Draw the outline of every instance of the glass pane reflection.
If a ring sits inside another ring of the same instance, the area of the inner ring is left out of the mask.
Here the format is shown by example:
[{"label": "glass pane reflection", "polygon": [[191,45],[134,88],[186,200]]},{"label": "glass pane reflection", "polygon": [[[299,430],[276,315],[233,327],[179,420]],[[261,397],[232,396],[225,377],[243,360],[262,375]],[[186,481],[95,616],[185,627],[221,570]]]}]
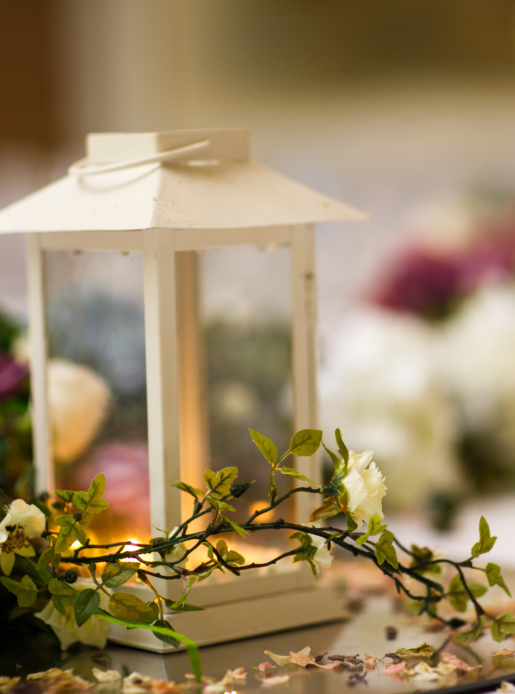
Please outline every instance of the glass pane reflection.
[{"label": "glass pane reflection", "polygon": [[47,315],[49,343],[49,393],[56,488],[87,489],[94,475],[104,471],[107,480],[106,498],[110,504],[109,509],[97,517],[92,525],[93,532],[104,541],[123,538],[147,539],[150,529],[144,320],[143,297],[143,267],[141,254],[134,253],[47,251],[45,255]]}]

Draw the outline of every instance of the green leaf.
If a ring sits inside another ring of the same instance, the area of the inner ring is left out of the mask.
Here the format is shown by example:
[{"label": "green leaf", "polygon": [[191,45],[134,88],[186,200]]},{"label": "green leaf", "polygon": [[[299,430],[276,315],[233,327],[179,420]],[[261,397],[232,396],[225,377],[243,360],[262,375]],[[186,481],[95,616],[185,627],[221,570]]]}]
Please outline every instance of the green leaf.
[{"label": "green leaf", "polygon": [[61,529],[55,545],[55,552],[60,553],[70,548],[74,541],[79,539],[79,535],[77,531],[77,525],[72,516],[66,514],[57,517],[55,523],[61,527]]},{"label": "green leaf", "polygon": [[269,438],[252,429],[249,429],[250,434],[253,441],[264,457],[272,466],[276,461],[278,457],[278,451],[276,446]]},{"label": "green leaf", "polygon": [[493,563],[488,563],[485,570],[486,575],[488,582],[490,586],[499,585],[511,598],[511,594],[503,579],[500,572],[501,570],[499,566]]},{"label": "green leaf", "polygon": [[150,624],[154,622],[158,614],[158,607],[153,603],[149,605],[133,594],[122,592],[117,592],[112,595],[109,601],[109,609],[114,616],[119,619],[140,624]]},{"label": "green leaf", "polygon": [[188,578],[188,583],[186,588],[181,598],[175,602],[169,600],[165,600],[165,604],[166,604],[168,608],[174,611],[182,611],[182,607],[186,604],[186,600],[190,592],[192,587],[197,580],[195,576]]},{"label": "green leaf", "polygon": [[381,520],[378,514],[373,514],[370,518],[368,522],[367,529],[366,533],[356,540],[355,545],[363,545],[370,536],[374,536],[384,532],[387,526],[381,524]]},{"label": "green leaf", "polygon": [[220,555],[220,556],[224,557],[228,551],[228,547],[225,541],[222,539],[217,542],[216,546],[216,550]]},{"label": "green leaf", "polygon": [[37,573],[38,577],[41,581],[43,584],[48,585],[50,581],[54,578],[53,574],[49,571],[45,569],[37,569]]},{"label": "green leaf", "polygon": [[248,533],[245,529],[235,522],[227,517],[222,515],[222,519],[230,525],[234,531],[238,533],[238,535],[242,536],[243,537],[247,535]]},{"label": "green leaf", "polygon": [[434,560],[434,553],[429,547],[419,547],[413,543],[411,546],[411,550],[413,557],[409,567],[412,568],[419,574],[429,573],[440,574],[442,570],[440,564],[430,564],[426,566],[423,565]]},{"label": "green leaf", "polygon": [[26,608],[31,606],[35,601],[37,597],[37,587],[30,577],[25,574],[20,582],[16,581],[7,577],[1,577],[0,581],[4,586],[8,590],[16,596],[19,607]]},{"label": "green leaf", "polygon": [[390,531],[386,530],[382,534],[379,539],[375,544],[374,553],[379,564],[382,565],[386,560],[394,569],[398,569],[398,562],[396,552],[393,543],[394,536]]},{"label": "green leaf", "polygon": [[171,486],[176,488],[189,494],[197,500],[198,500],[198,496],[202,496],[203,492],[200,490],[195,488],[188,484],[178,480],[171,483]]},{"label": "green leaf", "polygon": [[304,457],[313,455],[317,451],[321,444],[322,438],[322,431],[314,429],[303,429],[296,433],[291,440],[289,451],[292,455]]},{"label": "green leaf", "polygon": [[501,642],[505,638],[510,635],[515,634],[515,616],[512,610],[499,615],[495,620],[494,618],[491,629],[492,638],[497,642]]},{"label": "green leaf", "polygon": [[205,608],[186,603],[178,607],[174,607],[175,603],[171,601],[167,600],[165,602],[169,608],[178,613],[184,612],[203,611],[205,610]]},{"label": "green leaf", "polygon": [[43,552],[39,558],[36,569],[40,570],[45,569],[48,565],[53,563],[55,556],[55,549],[52,547],[47,547]]},{"label": "green leaf", "polygon": [[70,585],[64,582],[54,578],[48,583],[48,589],[51,595],[57,597],[63,606],[72,606],[77,598],[78,592]]},{"label": "green leaf", "polygon": [[73,498],[73,502],[77,508],[83,511],[87,509],[89,501],[89,494],[83,491],[79,491],[74,494]]},{"label": "green leaf", "polygon": [[53,604],[57,611],[64,615],[66,615],[66,608],[67,606],[60,596],[54,595],[52,595],[51,599]]},{"label": "green leaf", "polygon": [[[346,519],[347,531],[352,532],[353,532],[357,529],[358,525],[357,524],[350,514],[346,514]],[[338,510],[340,509],[337,506]]]},{"label": "green leaf", "polygon": [[92,589],[85,589],[80,592],[77,597],[74,604],[74,611],[76,623],[80,627],[87,622],[89,618],[93,615],[100,606],[100,596],[98,592]]},{"label": "green leaf", "polygon": [[206,486],[210,492],[210,496],[219,499],[223,497],[230,496],[230,488],[238,474],[238,468],[234,467],[226,467],[217,472],[216,473],[210,470],[206,470],[204,474],[204,479]]},{"label": "green leaf", "polygon": [[91,502],[102,500],[105,490],[106,486],[106,482],[104,473],[100,473],[94,477],[90,485],[88,492],[89,497]]},{"label": "green leaf", "polygon": [[452,636],[452,640],[457,643],[467,645],[471,643],[481,637],[483,633],[483,629],[487,621],[487,617],[481,616],[477,624],[472,627],[471,629],[456,633]]},{"label": "green leaf", "polygon": [[489,552],[493,547],[496,541],[497,537],[491,537],[488,523],[482,515],[479,525],[480,540],[472,547],[471,553],[472,557],[477,558],[481,554]]},{"label": "green leaf", "polygon": [[230,511],[234,512],[236,509],[228,503],[224,502],[210,496],[206,496],[206,501],[217,511]]},{"label": "green leaf", "polygon": [[342,438],[340,429],[338,427],[335,431],[335,436],[338,447],[339,453],[347,466],[349,459],[349,453],[348,449],[344,443]]},{"label": "green leaf", "polygon": [[189,638],[172,630],[152,624],[147,624],[131,623],[117,618],[100,609],[96,613],[97,616],[109,622],[128,627],[151,629],[155,634],[159,633],[171,636],[186,646],[190,660],[191,665],[197,682],[201,683],[202,672],[198,646]]},{"label": "green leaf", "polygon": [[326,451],[330,457],[333,463],[335,473],[339,469],[342,464],[343,461],[332,451],[323,443],[322,444],[323,446]]},{"label": "green leaf", "polygon": [[102,584],[109,588],[116,588],[121,586],[131,579],[136,574],[139,567],[139,563],[127,562],[121,562],[107,565],[102,574]]},{"label": "green leaf", "polygon": [[[470,599],[459,574],[456,574],[450,582],[447,597],[452,606],[459,612],[466,612],[467,604]],[[467,584],[473,596],[476,598],[480,597],[487,592],[487,588],[480,584],[472,582]]]},{"label": "green leaf", "polygon": [[55,490],[55,495],[60,498],[67,503],[71,503],[75,492],[67,490]]},{"label": "green leaf", "polygon": [[224,556],[224,560],[231,565],[242,565],[246,563],[244,557],[237,552],[233,550],[229,550]]},{"label": "green leaf", "polygon": [[[181,642],[168,633],[154,632],[155,637],[161,641],[170,645],[175,648],[180,648]],[[154,622],[153,626],[159,627],[167,630],[173,633],[173,628],[168,621],[159,619]]]},{"label": "green leaf", "polygon": [[316,483],[294,469],[287,467],[283,467],[278,469],[281,474],[292,476],[297,479],[307,482],[311,484],[316,485]]}]

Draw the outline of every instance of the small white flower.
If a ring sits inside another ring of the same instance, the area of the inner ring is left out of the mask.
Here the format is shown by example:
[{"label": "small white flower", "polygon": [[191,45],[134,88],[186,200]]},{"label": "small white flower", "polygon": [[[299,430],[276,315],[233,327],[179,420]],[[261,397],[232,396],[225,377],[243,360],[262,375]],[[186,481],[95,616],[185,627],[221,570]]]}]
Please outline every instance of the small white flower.
[{"label": "small white flower", "polygon": [[325,538],[314,535],[310,535],[311,544],[318,549],[312,560],[316,567],[318,572],[331,566],[333,558],[327,547]]},{"label": "small white flower", "polygon": [[[97,616],[93,616],[80,627],[76,623],[73,606],[66,607],[66,614],[61,614],[54,606],[50,600],[43,610],[34,615],[50,626],[58,637],[62,649],[65,650],[77,641],[86,645],[103,648],[106,643],[110,624],[106,621]],[[86,578],[78,578],[72,587],[80,592],[89,588],[95,588],[94,580]],[[106,610],[108,606],[108,596],[100,592],[101,607]]]},{"label": "small white flower", "polygon": [[0,524],[0,544],[6,541],[8,533],[6,528],[10,526],[22,526],[26,537],[31,538],[39,537],[45,529],[45,517],[42,511],[38,507],[33,504],[27,504],[23,499],[16,499],[10,506],[7,514]]},{"label": "small white flower", "polygon": [[15,554],[28,557],[34,556],[35,552],[28,539],[31,538],[40,537],[45,528],[45,517],[41,510],[32,504],[28,504],[20,499],[16,499],[11,505],[5,517],[0,524],[0,567],[5,575],[10,575],[15,561]]},{"label": "small white flower", "polygon": [[377,514],[380,519],[384,518],[382,507],[382,501],[387,489],[381,472],[373,461],[373,452],[369,451],[359,454],[349,451],[348,472],[343,481],[348,497],[348,511],[360,528],[363,522],[368,522],[372,515]]},{"label": "small white flower", "polygon": [[[184,543],[178,543],[165,554],[166,561],[171,562],[179,562],[178,566],[183,566],[185,562],[181,561],[186,551],[186,547]],[[178,530],[178,526],[173,528],[169,535],[169,538],[173,538]]]}]

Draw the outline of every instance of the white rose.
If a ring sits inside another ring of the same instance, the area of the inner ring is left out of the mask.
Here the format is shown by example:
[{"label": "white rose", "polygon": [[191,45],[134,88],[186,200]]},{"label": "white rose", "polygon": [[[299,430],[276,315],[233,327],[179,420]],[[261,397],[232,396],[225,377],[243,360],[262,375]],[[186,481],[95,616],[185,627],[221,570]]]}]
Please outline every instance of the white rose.
[{"label": "white rose", "polygon": [[[97,616],[93,616],[82,626],[78,628],[72,606],[66,608],[66,614],[61,614],[54,606],[51,599],[44,609],[34,615],[51,627],[59,639],[62,649],[65,650],[74,643],[78,641],[86,645],[104,648],[107,640],[110,624],[106,621]],[[88,578],[78,578],[72,587],[79,591],[95,587],[93,580]],[[108,597],[100,591],[101,608],[108,609]]]},{"label": "white rose", "polygon": [[380,519],[384,518],[382,507],[382,500],[386,492],[385,479],[373,460],[373,452],[369,451],[359,454],[349,451],[348,473],[342,481],[348,495],[348,511],[360,528],[363,522],[368,522],[372,515],[377,514]]},{"label": "white rose", "polygon": [[42,511],[38,507],[33,504],[27,504],[23,499],[16,499],[10,506],[7,514],[0,524],[0,543],[4,543],[7,539],[8,535],[6,528],[12,526],[22,526],[25,537],[30,538],[40,537],[45,528],[45,517]]},{"label": "white rose", "polygon": [[111,397],[111,392],[108,385],[104,379],[87,366],[78,365],[62,359],[55,359],[49,362],[48,371],[49,405],[53,437],[53,445],[55,458],[63,463],[71,463],[84,453],[98,433],[104,421]]},{"label": "white rose", "polygon": [[311,544],[318,549],[312,560],[316,567],[318,572],[331,566],[333,559],[333,557],[328,550],[325,538],[314,535],[310,535]]}]

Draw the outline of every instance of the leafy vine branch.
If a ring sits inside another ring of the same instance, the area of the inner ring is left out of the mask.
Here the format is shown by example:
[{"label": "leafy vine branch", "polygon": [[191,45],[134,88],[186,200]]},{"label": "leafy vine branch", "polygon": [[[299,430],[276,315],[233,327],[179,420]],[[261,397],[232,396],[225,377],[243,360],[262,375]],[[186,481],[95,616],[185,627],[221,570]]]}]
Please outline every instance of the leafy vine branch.
[{"label": "leafy vine branch", "polygon": [[[488,624],[494,639],[498,641],[515,632],[515,616],[512,610],[498,616],[489,616],[479,601],[489,587],[467,579],[464,569],[484,572],[488,586],[498,585],[510,596],[498,565],[476,566],[474,560],[491,550],[496,540],[482,516],[479,525],[479,537],[467,559],[459,561],[436,556],[429,547],[405,547],[383,523],[382,501],[387,489],[370,451],[358,455],[347,448],[338,429],[335,433],[336,452],[326,446],[319,430],[304,429],[294,434],[289,447],[281,456],[272,440],[250,429],[250,435],[270,467],[268,503],[244,520],[234,520],[235,502],[245,495],[254,482],[237,482],[238,468],[229,466],[219,471],[205,470],[205,489],[199,489],[179,480],[172,485],[192,498],[192,515],[179,526],[135,546],[129,539],[105,544],[93,543],[87,533],[95,516],[106,509],[104,474],[96,475],[87,491],[56,490],[52,500],[47,494],[29,504],[19,498],[4,508],[5,516],[0,524],[0,583],[17,598],[17,616],[34,615],[54,627],[64,646],[77,640],[89,643],[105,639],[109,623],[150,629],[157,638],[173,646],[185,645],[189,652],[195,674],[200,677],[200,662],[196,645],[187,637],[175,632],[169,621],[175,614],[203,609],[189,602],[190,590],[217,570],[239,576],[242,571],[272,566],[280,561],[307,562],[316,577],[332,563],[334,546],[372,562],[417,606],[417,612],[450,627],[452,639],[466,645],[480,637]],[[229,546],[234,533],[240,536],[287,529],[295,546],[270,560],[247,562],[242,554]],[[281,507],[288,499],[299,494],[322,495],[323,502],[305,523],[280,519],[260,523],[260,517]],[[323,487],[284,463],[289,456],[311,457],[322,445],[335,467],[330,481]],[[475,611],[476,619],[470,626],[458,615],[448,618],[438,612],[445,601],[458,613],[464,613],[470,601]],[[310,486],[297,486],[279,497],[275,479],[278,474],[290,476]],[[171,581],[183,581],[183,594],[175,601],[162,594],[161,584]],[[119,589],[130,581],[138,581],[148,588],[147,599]],[[447,587],[437,580],[444,564],[456,570]],[[191,525],[204,518],[205,529],[190,531]],[[331,517],[345,520],[345,526],[327,524]],[[69,632],[72,623],[72,634],[63,639],[64,624]],[[396,548],[403,552],[400,562]]]}]

